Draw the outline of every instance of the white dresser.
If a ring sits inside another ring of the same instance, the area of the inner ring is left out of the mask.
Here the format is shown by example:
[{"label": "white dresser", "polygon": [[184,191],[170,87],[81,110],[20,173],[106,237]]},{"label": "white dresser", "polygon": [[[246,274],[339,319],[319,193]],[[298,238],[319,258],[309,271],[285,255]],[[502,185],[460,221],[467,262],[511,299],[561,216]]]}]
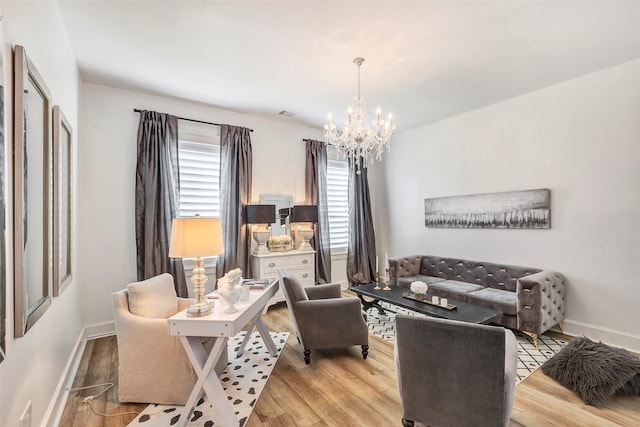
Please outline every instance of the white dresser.
[{"label": "white dresser", "polygon": [[[268,279],[278,279],[278,269],[284,269],[293,275],[296,276],[303,286],[315,286],[315,251],[305,251],[303,252],[294,250],[286,252],[274,252],[262,255],[251,255],[251,259],[252,271],[255,278]],[[279,302],[284,301],[284,296],[280,290],[273,296],[267,304],[265,310],[270,306]]]}]

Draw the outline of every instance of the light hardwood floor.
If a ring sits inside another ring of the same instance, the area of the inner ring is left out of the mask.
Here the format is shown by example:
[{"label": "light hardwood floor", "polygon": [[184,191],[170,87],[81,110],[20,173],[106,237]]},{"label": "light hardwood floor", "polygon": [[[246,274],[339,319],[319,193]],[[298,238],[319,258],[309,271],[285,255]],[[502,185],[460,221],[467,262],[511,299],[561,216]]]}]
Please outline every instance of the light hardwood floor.
[{"label": "light hardwood floor", "polygon": [[[291,332],[288,342],[248,422],[247,427],[305,426],[316,427],[333,426],[337,427],[354,426],[372,427],[401,426],[401,410],[395,375],[392,343],[371,336],[369,355],[367,361],[362,360],[359,347],[337,350],[313,351],[310,366],[305,364],[291,324],[286,306],[280,304],[272,307],[264,317],[265,323],[270,330]],[[617,398],[603,408],[587,406],[571,392],[547,377],[539,369],[516,387],[514,407],[510,426],[640,426],[640,396]],[[73,386],[77,387],[106,382],[116,382],[115,388],[92,402],[97,412],[116,413],[142,410],[146,405],[120,405],[117,398],[117,343],[114,336],[88,341]],[[70,393],[60,425],[64,427],[124,427],[133,419],[133,415],[103,417],[93,414],[87,403],[81,403],[84,397],[97,394],[96,389]],[[328,325],[337,328],[341,325]]]}]

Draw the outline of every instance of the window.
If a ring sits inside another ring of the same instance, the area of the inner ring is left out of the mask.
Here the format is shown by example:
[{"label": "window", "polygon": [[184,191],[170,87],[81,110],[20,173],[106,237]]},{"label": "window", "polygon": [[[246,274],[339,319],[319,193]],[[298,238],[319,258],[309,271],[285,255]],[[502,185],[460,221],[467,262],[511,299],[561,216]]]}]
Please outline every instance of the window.
[{"label": "window", "polygon": [[180,190],[179,211],[178,215],[182,217],[192,217],[196,214],[206,217],[220,217],[220,127],[185,121],[180,121],[178,147]]},{"label": "window", "polygon": [[220,189],[219,185],[220,169],[220,146],[207,143],[187,141],[180,139],[179,144],[179,170],[180,186],[179,217],[191,217],[197,214],[204,217],[220,217]]},{"label": "window", "polygon": [[349,176],[348,169],[348,164],[346,161],[332,160],[327,161],[327,196],[330,234],[330,249],[338,253],[347,251],[348,241],[348,180]]}]

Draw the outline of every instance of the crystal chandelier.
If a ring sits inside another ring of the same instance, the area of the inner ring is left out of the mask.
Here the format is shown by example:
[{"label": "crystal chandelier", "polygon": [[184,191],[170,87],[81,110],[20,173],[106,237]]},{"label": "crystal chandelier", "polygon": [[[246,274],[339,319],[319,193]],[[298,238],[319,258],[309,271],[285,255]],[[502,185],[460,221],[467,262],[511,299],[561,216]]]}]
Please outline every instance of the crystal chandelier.
[{"label": "crystal chandelier", "polygon": [[[334,146],[348,159],[352,166],[356,165],[357,173],[360,174],[360,166],[367,167],[369,163],[375,160],[381,161],[384,147],[389,147],[395,127],[390,113],[387,120],[381,118],[381,111],[379,106],[376,111],[376,119],[371,122],[370,128],[366,116],[366,106],[363,98],[360,93],[360,68],[365,59],[361,57],[356,57],[353,62],[358,65],[358,93],[348,111],[348,117],[344,129],[340,131],[331,121],[331,114],[329,114],[328,121],[324,126],[324,135],[328,144]],[[364,165],[360,165],[363,160]]]}]

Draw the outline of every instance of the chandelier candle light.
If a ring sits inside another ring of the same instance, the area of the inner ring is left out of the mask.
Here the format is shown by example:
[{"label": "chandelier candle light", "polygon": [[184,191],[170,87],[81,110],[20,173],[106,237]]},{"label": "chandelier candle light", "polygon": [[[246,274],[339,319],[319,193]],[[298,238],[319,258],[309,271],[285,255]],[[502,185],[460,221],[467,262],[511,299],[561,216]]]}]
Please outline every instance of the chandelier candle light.
[{"label": "chandelier candle light", "polygon": [[[382,119],[380,107],[376,109],[376,119],[371,122],[372,128],[368,125],[366,114],[366,106],[360,91],[360,68],[365,59],[361,57],[356,57],[353,62],[358,66],[358,91],[353,103],[349,108],[347,121],[343,130],[338,130],[331,120],[331,114],[329,114],[327,123],[324,127],[324,135],[329,145],[333,145],[347,157],[351,165],[355,165],[359,175],[361,166],[366,167],[375,160],[381,161],[384,147],[389,147],[395,127],[390,113],[387,120]],[[365,165],[360,165],[363,160]]]}]

